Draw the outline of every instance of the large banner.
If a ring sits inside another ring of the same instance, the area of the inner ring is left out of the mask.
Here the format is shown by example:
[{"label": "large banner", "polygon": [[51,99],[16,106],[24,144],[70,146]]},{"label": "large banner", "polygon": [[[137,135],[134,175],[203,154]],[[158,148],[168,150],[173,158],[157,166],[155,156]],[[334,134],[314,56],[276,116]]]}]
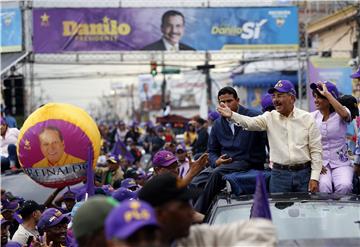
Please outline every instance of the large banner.
[{"label": "large banner", "polygon": [[298,7],[249,7],[247,8],[181,8],[177,9],[151,8],[45,8],[34,9],[33,16],[34,44],[34,51],[38,53],[55,53],[83,51],[106,51],[165,50],[175,51],[182,50],[208,50],[273,48],[286,49],[297,49],[299,40],[298,29]]},{"label": "large banner", "polygon": [[1,22],[0,27],[1,33],[0,48],[0,52],[16,52],[22,50],[22,23],[21,12],[20,8],[1,8],[0,12],[1,14]]}]

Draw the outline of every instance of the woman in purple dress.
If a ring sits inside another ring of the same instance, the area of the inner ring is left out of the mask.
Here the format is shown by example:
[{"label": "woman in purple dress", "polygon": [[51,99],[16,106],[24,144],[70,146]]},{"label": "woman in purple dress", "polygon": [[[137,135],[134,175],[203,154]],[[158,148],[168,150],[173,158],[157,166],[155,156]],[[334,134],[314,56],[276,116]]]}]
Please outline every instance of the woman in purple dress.
[{"label": "woman in purple dress", "polygon": [[316,121],[316,123],[321,133],[323,152],[323,167],[320,178],[319,185],[320,192],[325,192],[330,193],[334,192],[344,194],[351,193],[352,189],[353,169],[351,162],[348,156],[348,150],[346,140],[346,135],[347,125],[352,122],[352,117],[350,111],[338,101],[339,93],[336,87],[333,83],[324,80],[323,82],[313,83],[309,86],[313,91],[314,100],[317,110],[312,113]]}]

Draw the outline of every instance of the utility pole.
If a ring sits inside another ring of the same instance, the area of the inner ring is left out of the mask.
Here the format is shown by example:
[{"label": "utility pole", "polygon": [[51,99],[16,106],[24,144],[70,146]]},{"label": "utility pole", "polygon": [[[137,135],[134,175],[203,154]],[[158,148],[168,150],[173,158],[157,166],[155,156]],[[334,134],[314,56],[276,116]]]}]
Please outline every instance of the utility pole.
[{"label": "utility pole", "polygon": [[162,65],[161,63],[162,69],[161,71],[163,75],[163,81],[161,85],[161,107],[163,108],[165,107],[167,102],[166,101],[166,94],[167,84],[166,77],[166,73],[164,73],[164,70],[163,72],[165,65],[164,58],[162,58]]},{"label": "utility pole", "polygon": [[197,70],[202,70],[203,74],[205,74],[205,80],[207,88],[207,101],[210,108],[212,104],[212,91],[210,73],[210,69],[216,68],[215,67],[215,65],[211,64],[209,64],[210,57],[210,53],[207,51],[205,55],[205,63],[206,64],[197,66]]},{"label": "utility pole", "polygon": [[[305,59],[305,64],[304,68],[306,68],[306,74],[304,79],[305,79],[306,86],[306,90],[308,93],[310,89],[309,84],[309,55],[308,30],[307,31],[308,27],[309,18],[308,11],[309,11],[308,6],[308,2],[305,2]],[[308,98],[307,103],[307,110],[311,109],[310,108],[310,103]],[[299,94],[302,98],[302,87],[300,87],[299,90]],[[298,54],[298,59],[299,65],[300,67],[300,58],[301,58]],[[300,75],[298,75],[301,81],[302,78],[302,76]],[[311,3],[310,5],[310,11],[311,9]],[[300,108],[302,106],[300,102]],[[302,73],[302,70],[299,72]],[[299,81],[300,84],[302,82],[300,81]],[[307,95],[305,98],[307,99]]]}]

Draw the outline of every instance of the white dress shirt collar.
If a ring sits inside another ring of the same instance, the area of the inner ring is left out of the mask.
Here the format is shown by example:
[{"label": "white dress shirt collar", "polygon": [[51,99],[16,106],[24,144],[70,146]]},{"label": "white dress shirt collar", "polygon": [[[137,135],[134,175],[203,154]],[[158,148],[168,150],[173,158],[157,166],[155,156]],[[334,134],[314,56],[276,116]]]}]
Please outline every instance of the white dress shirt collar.
[{"label": "white dress shirt collar", "polygon": [[164,38],[162,38],[164,44],[167,51],[179,51],[179,43],[178,43],[175,45],[173,45],[170,43]]}]

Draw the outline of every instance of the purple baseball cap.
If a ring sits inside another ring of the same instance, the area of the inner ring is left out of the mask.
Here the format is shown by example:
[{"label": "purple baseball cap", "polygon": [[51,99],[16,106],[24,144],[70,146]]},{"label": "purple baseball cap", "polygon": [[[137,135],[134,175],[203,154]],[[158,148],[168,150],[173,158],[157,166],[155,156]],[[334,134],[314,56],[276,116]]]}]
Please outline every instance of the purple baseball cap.
[{"label": "purple baseball cap", "polygon": [[63,194],[62,198],[63,196],[63,200],[72,199],[70,200],[75,200],[76,198],[76,194],[72,191],[67,191]]},{"label": "purple baseball cap", "polygon": [[154,209],[147,203],[143,201],[131,200],[127,200],[122,203],[113,209],[107,217],[105,221],[105,235],[107,240],[116,239],[125,240],[135,233],[137,231],[146,226],[152,226],[159,227],[156,218]]},{"label": "purple baseball cap", "polygon": [[138,127],[139,123],[137,120],[133,120],[130,126],[130,127],[134,128]]},{"label": "purple baseball cap", "polygon": [[273,106],[272,97],[272,95],[268,93],[267,93],[262,97],[261,102],[263,112],[264,110],[265,112],[267,108]]},{"label": "purple baseball cap", "polygon": [[16,201],[12,201],[4,200],[3,202],[2,200],[1,209],[1,213],[7,211],[16,211],[19,207],[19,203]]},{"label": "purple baseball cap", "polygon": [[208,119],[212,120],[213,121],[214,121],[221,116],[220,115],[218,112],[214,111],[210,112],[208,114]]},{"label": "purple baseball cap", "polygon": [[270,88],[268,91],[269,94],[273,94],[276,91],[282,93],[290,93],[294,95],[295,97],[296,93],[295,89],[291,81],[287,80],[279,80],[274,87]]},{"label": "purple baseball cap", "polygon": [[137,193],[130,190],[126,188],[120,187],[120,188],[116,190],[112,193],[112,197],[118,201],[121,202],[125,200],[135,199],[139,198],[137,197]]},{"label": "purple baseball cap", "polygon": [[70,220],[67,215],[61,213],[61,211],[55,208],[47,208],[42,214],[37,225],[37,226],[39,230],[43,230],[46,228],[54,226],[64,221],[65,223],[69,223],[71,221]]},{"label": "purple baseball cap", "polygon": [[165,167],[169,166],[175,162],[177,162],[177,158],[176,157],[172,152],[165,150],[161,150],[156,153],[153,158],[153,166],[156,167]]},{"label": "purple baseball cap", "polygon": [[147,121],[146,123],[146,127],[152,128],[153,126],[154,128],[154,123],[153,125],[152,121]]},{"label": "purple baseball cap", "polygon": [[[337,98],[339,97],[339,93],[337,87],[332,83],[328,81],[322,81],[323,84],[325,84],[329,92],[331,93],[333,97]],[[317,91],[319,87],[320,89],[321,87],[321,86],[319,82],[317,83],[312,83],[310,84],[310,88]]]},{"label": "purple baseball cap", "polygon": [[360,66],[357,71],[350,76],[351,78],[355,79],[356,78],[360,78]]},{"label": "purple baseball cap", "polygon": [[184,144],[182,143],[181,143],[177,145],[176,148],[176,152],[178,152],[180,150],[184,151],[185,153],[186,149],[186,148]]},{"label": "purple baseball cap", "polygon": [[9,247],[21,247],[24,246],[19,243],[11,240],[10,240],[6,243],[6,245],[4,246]]},{"label": "purple baseball cap", "polygon": [[107,160],[107,162],[115,164],[117,164],[119,160],[117,156],[115,155],[111,155]]},{"label": "purple baseball cap", "polygon": [[125,125],[125,122],[123,120],[119,120],[117,123],[117,125]]},{"label": "purple baseball cap", "polygon": [[141,168],[140,168],[136,170],[136,175],[137,175],[136,179],[143,179],[141,178],[147,179],[147,175],[145,171]]},{"label": "purple baseball cap", "polygon": [[129,189],[135,187],[137,188],[139,186],[135,183],[137,182],[132,178],[127,178],[121,181],[121,187],[124,188]]}]

